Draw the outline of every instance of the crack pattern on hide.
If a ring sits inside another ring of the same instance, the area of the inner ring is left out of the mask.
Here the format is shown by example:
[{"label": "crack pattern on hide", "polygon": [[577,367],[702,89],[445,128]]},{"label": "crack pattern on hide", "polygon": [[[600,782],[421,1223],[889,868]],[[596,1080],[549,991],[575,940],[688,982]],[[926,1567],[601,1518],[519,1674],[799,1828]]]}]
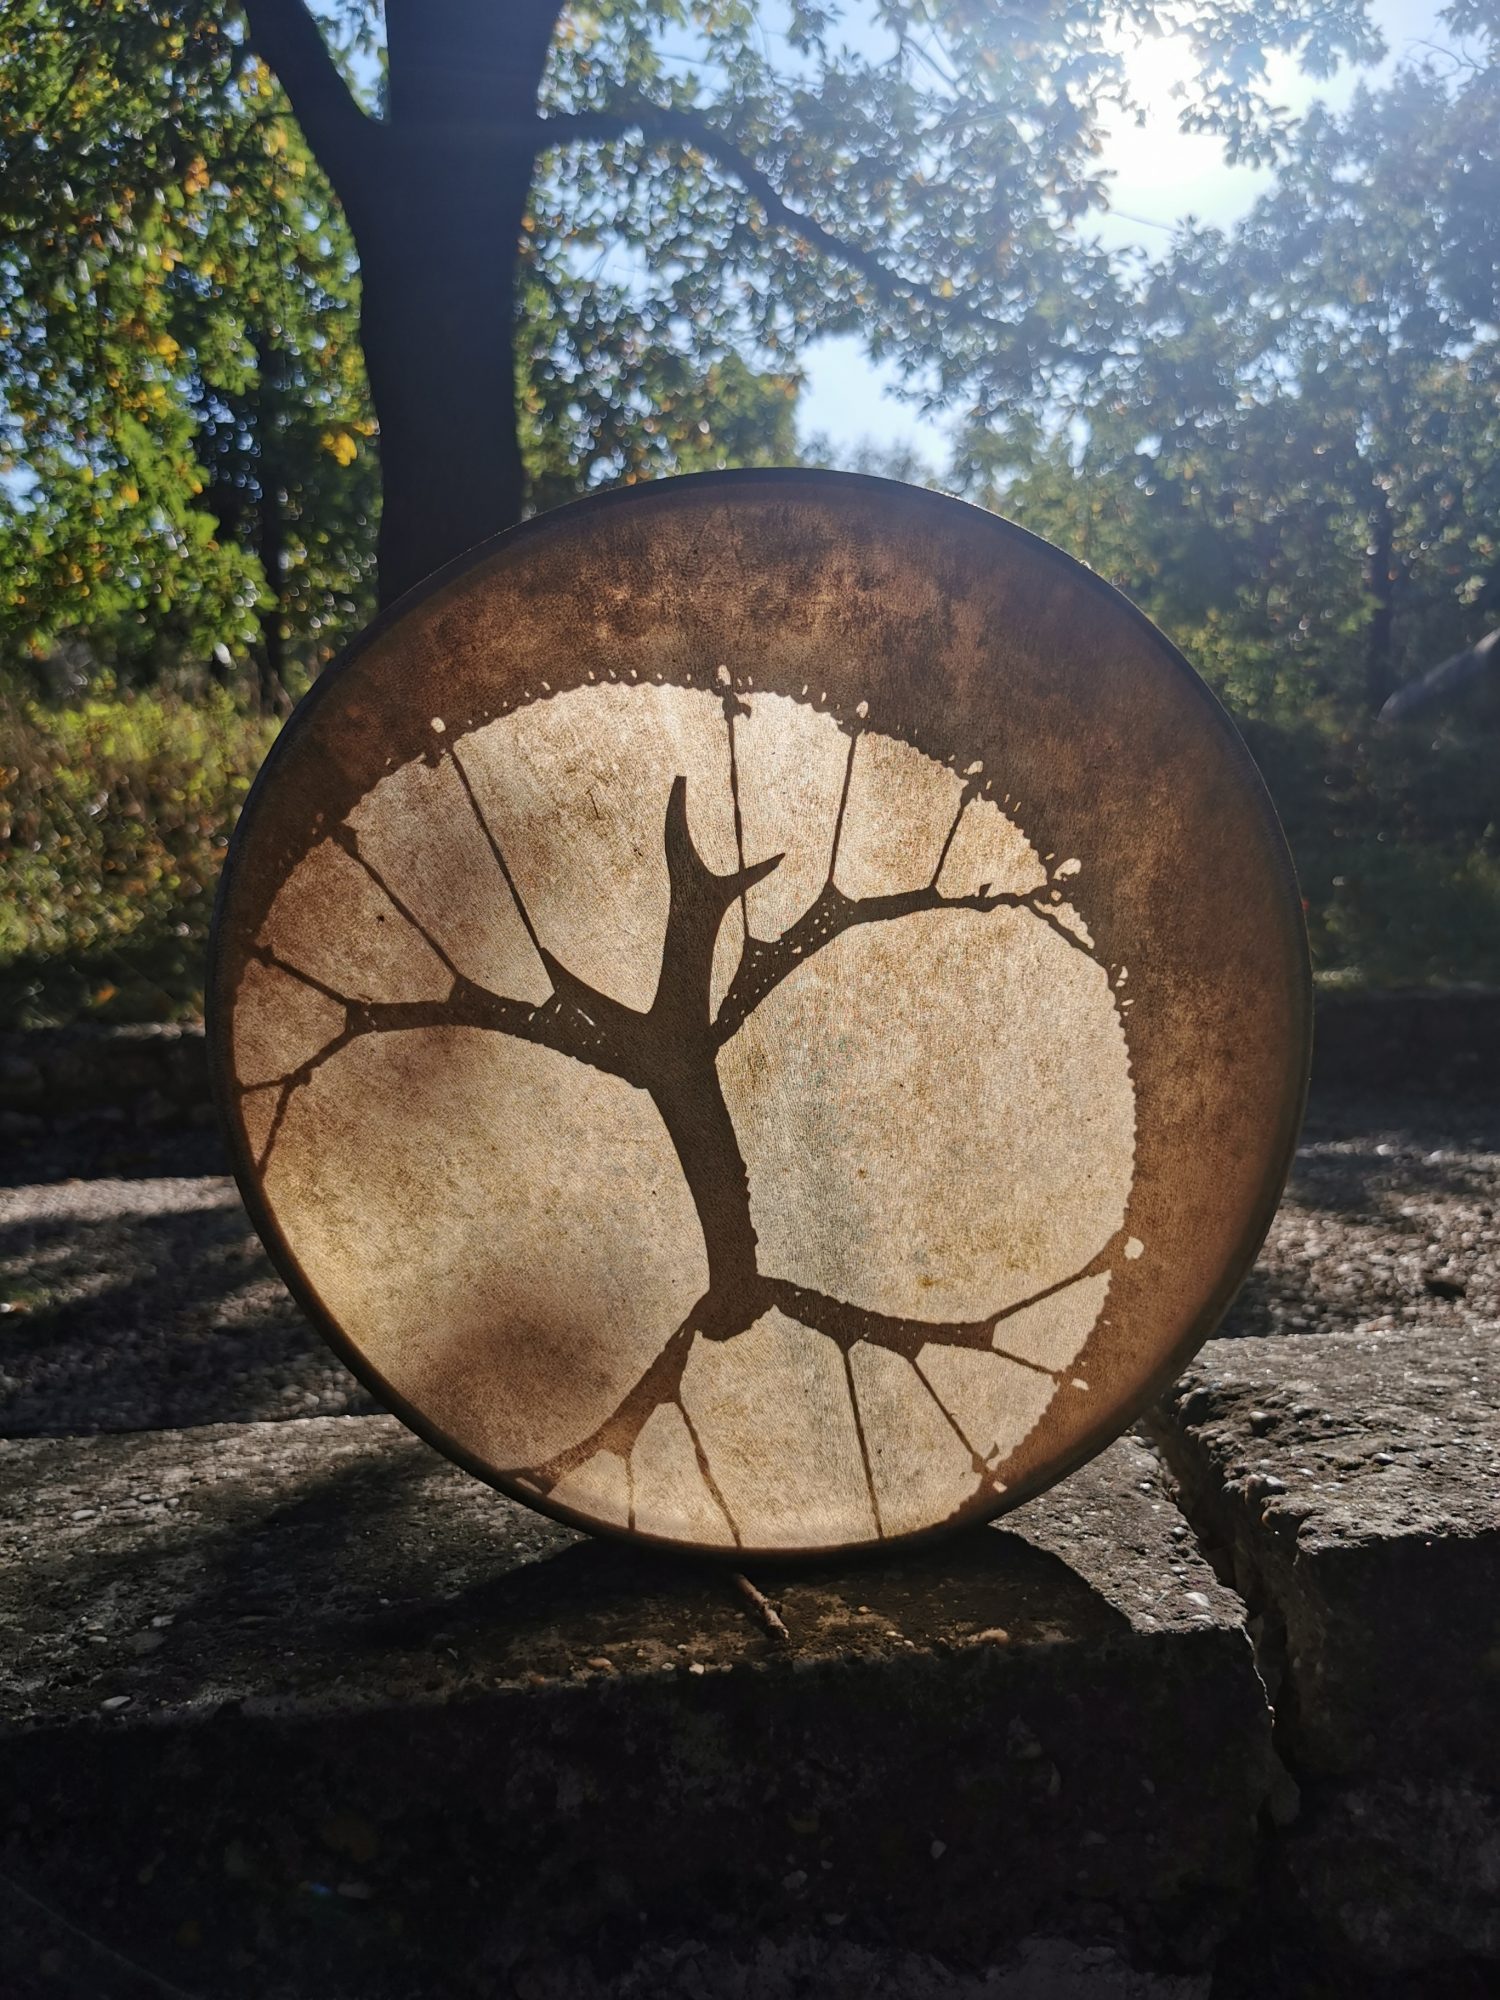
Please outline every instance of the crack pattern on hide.
[{"label": "crack pattern on hide", "polygon": [[[905,1360],[969,1460],[976,1491],[998,1494],[1002,1467],[988,1463],[920,1362],[930,1346],[991,1354],[1060,1385],[1073,1376],[1003,1344],[1005,1321],[1110,1268],[1128,1241],[1123,1225],[1078,1269],[983,1318],[943,1322],[887,1315],[760,1270],[748,1176],[716,1067],[717,1054],[782,982],[849,930],[932,912],[1025,912],[1098,966],[1098,954],[1057,912],[1060,875],[1029,891],[943,892],[937,887],[965,814],[982,793],[978,777],[967,776],[929,880],[919,888],[851,897],[834,882],[863,722],[838,724],[849,738],[825,879],[810,905],[774,939],[751,934],[747,893],[785,859],[778,854],[747,863],[736,721],[752,709],[732,688],[721,688],[737,867],[719,874],[704,861],[688,825],[686,776],[673,778],[662,828],[669,897],[656,994],[649,1009],[631,1008],[574,974],[545,945],[455,743],[443,747],[509,898],[553,990],[536,1005],[495,993],[463,973],[443,943],[372,861],[347,820],[329,835],[445,970],[452,984],[440,999],[376,1001],[345,993],[260,940],[249,948],[249,959],[297,980],[342,1011],[342,1024],[324,1044],[282,1075],[238,1086],[241,1099],[275,1091],[274,1105],[255,1164],[265,1174],[296,1096],[335,1057],[365,1037],[439,1029],[476,1029],[528,1041],[619,1079],[651,1096],[671,1138],[701,1224],[709,1271],[709,1287],[607,1416],[590,1433],[542,1463],[508,1467],[503,1477],[543,1500],[601,1451],[624,1460],[627,1524],[635,1529],[640,1499],[632,1454],[651,1418],[669,1408],[681,1415],[703,1487],[737,1547],[743,1535],[684,1399],[684,1377],[697,1342],[734,1340],[770,1311],[835,1344],[877,1539],[888,1536],[852,1359],[861,1344]],[[741,935],[739,958],[716,1011],[710,1006],[710,981],[721,925],[737,904]]]}]

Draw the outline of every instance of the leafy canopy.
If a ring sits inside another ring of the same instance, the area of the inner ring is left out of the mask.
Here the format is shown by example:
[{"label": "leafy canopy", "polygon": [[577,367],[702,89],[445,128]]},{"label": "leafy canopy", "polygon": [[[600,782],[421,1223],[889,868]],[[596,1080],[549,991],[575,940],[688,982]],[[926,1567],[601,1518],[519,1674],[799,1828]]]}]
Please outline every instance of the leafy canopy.
[{"label": "leafy canopy", "polygon": [[[353,614],[365,596],[375,472],[355,321],[353,262],[344,223],[266,71],[227,30],[197,10],[151,10],[123,0],[68,8],[20,0],[0,22],[0,175],[4,185],[0,265],[0,464],[8,475],[0,508],[0,555],[10,647],[37,655],[76,634],[125,672],[254,644],[266,612],[307,640]],[[262,561],[269,501],[283,517],[274,593]]]},{"label": "leafy canopy", "polygon": [[[1232,153],[1257,158],[1286,138],[1265,91],[1267,53],[1290,50],[1315,71],[1377,49],[1360,0],[1078,0],[1066,7],[971,0],[873,0],[856,7],[715,0],[603,0],[562,13],[535,99],[537,172],[520,247],[476,241],[475,259],[516,257],[512,295],[520,329],[516,416],[536,505],[587,485],[678,468],[791,457],[798,356],[818,336],[852,330],[904,372],[914,393],[1024,434],[1041,402],[1095,378],[1129,333],[1118,277],[1083,225],[1107,197],[1097,160],[1100,115],[1126,95],[1123,49],[1142,33],[1189,33],[1203,69],[1183,119],[1223,130]],[[373,416],[360,364],[355,251],[336,197],[239,11],[190,0],[13,0],[0,20],[0,567],[11,653],[39,657],[77,636],[129,673],[229,653],[316,665],[369,602],[377,482]],[[385,52],[377,9],[348,0],[319,19],[334,64],[373,118],[385,107]],[[426,364],[442,366],[439,326]]]},{"label": "leafy canopy", "polygon": [[1474,96],[1429,69],[1409,69],[1381,94],[1359,93],[1341,118],[1316,110],[1303,124],[1272,188],[1233,232],[1189,226],[1141,276],[1134,339],[1075,404],[1072,423],[1017,472],[1007,467],[1011,441],[976,426],[961,461],[971,487],[1091,562],[1167,626],[1241,714],[1285,717],[1317,711],[1338,722],[1379,706],[1392,687],[1474,640],[1500,616],[1500,186],[1496,120],[1477,118]]}]

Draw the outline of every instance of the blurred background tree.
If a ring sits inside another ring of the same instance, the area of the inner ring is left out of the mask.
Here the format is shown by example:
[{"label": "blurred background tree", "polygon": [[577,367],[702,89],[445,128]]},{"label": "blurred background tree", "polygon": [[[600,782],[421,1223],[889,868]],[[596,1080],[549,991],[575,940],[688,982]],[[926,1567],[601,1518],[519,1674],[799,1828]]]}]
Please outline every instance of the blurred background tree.
[{"label": "blurred background tree", "polygon": [[1005,435],[973,427],[960,449],[959,472],[971,491],[1088,561],[1158,620],[1229,703],[1273,787],[1306,890],[1316,960],[1326,972],[1373,980],[1500,977],[1500,687],[1477,685],[1466,699],[1398,727],[1376,722],[1391,694],[1500,623],[1500,179],[1495,69],[1480,64],[1458,88],[1431,67],[1407,69],[1383,93],[1358,92],[1343,118],[1315,110],[1300,127],[1272,188],[1231,233],[1186,227],[1140,278],[1134,336],[1019,467]]},{"label": "blurred background tree", "polygon": [[1455,181],[1469,198],[1480,180],[1500,212],[1500,157],[1465,142],[1466,115],[1432,71],[1407,70],[1381,95],[1360,91],[1342,119],[1315,109],[1302,126],[1273,186],[1231,234],[1187,227],[1141,279],[1131,337],[1027,463],[1007,469],[1008,439],[971,431],[959,461],[969,487],[1088,560],[1168,626],[1240,715],[1377,715],[1395,688],[1500,619],[1500,270],[1495,241],[1454,243],[1463,224],[1444,198]]},{"label": "blurred background tree", "polygon": [[379,504],[374,432],[357,333],[357,272],[346,224],[268,76],[232,35],[206,19],[132,5],[59,9],[22,0],[0,24],[0,421],[0,576],[5,591],[7,659],[45,661],[65,683],[106,668],[118,686],[199,681],[206,665],[243,682],[247,665],[263,707],[281,701],[289,659],[312,668],[373,603],[373,532]]},{"label": "blurred background tree", "polygon": [[[1264,63],[1278,49],[1319,68],[1378,49],[1359,0],[1074,0],[1067,7],[1014,9],[966,0],[879,0],[865,18],[805,0],[778,9],[779,58],[748,0],[506,0],[348,0],[315,16],[298,0],[206,9],[199,0],[16,0],[0,24],[6,344],[0,356],[13,457],[53,506],[52,491],[106,479],[113,504],[147,508],[128,541],[198,545],[192,583],[229,646],[246,634],[252,574],[296,565],[295,517],[337,518],[330,495],[309,489],[306,508],[269,466],[309,473],[359,450],[371,422],[353,364],[355,296],[382,462],[381,591],[387,599],[525,510],[529,444],[535,488],[553,492],[562,463],[581,481],[704,460],[703,425],[726,396],[731,442],[741,436],[750,376],[770,374],[773,405],[810,341],[850,330],[986,420],[1031,410],[1116,351],[1124,307],[1110,260],[1081,225],[1107,198],[1096,160],[1103,110],[1128,94],[1121,37],[1166,23],[1194,37],[1201,71],[1184,117],[1212,120],[1241,154],[1276,143]],[[195,445],[216,449],[265,521],[215,536],[206,491],[192,494]],[[58,578],[76,597],[77,535]]]}]

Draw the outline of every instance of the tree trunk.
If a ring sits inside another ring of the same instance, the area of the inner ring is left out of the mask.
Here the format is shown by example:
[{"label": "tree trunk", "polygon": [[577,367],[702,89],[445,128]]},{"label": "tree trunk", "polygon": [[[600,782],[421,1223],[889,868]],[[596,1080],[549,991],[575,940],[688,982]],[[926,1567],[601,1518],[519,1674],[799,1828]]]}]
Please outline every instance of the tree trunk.
[{"label": "tree trunk", "polygon": [[256,436],[258,500],[256,534],[257,553],[271,601],[260,617],[261,641],[258,687],[260,713],[270,717],[285,701],[283,614],[285,526],[279,443],[281,356],[272,342],[259,333],[255,337],[259,382],[256,397]]},{"label": "tree trunk", "polygon": [[1370,537],[1367,550],[1366,587],[1371,600],[1365,659],[1365,697],[1367,712],[1377,716],[1392,692],[1394,681],[1394,536],[1389,497],[1382,487],[1377,492],[1370,519]]},{"label": "tree trunk", "polygon": [[284,541],[284,521],[281,490],[275,485],[262,485],[260,508],[260,557],[273,600],[260,619],[262,645],[258,681],[259,710],[264,717],[274,715],[290,705],[286,694],[284,625],[282,597],[282,556]]},{"label": "tree trunk", "polygon": [[1495,629],[1459,654],[1450,657],[1428,672],[1398,689],[1385,703],[1380,713],[1382,722],[1402,722],[1414,720],[1459,698],[1486,676],[1500,674],[1500,629]]},{"label": "tree trunk", "polygon": [[380,597],[387,604],[457,555],[521,518],[526,492],[516,419],[515,284],[520,238],[534,170],[537,97],[561,0],[500,5],[494,0],[388,0],[389,108],[371,171],[348,206],[361,258],[363,346],[379,425],[383,499],[379,546]]},{"label": "tree trunk", "polygon": [[379,550],[380,599],[387,604],[466,549],[519,519],[524,505],[524,477],[517,428],[514,337],[515,283],[521,231],[543,129],[537,115],[538,94],[562,0],[387,0],[388,104],[385,118],[371,119],[354,103],[304,0],[244,0],[251,41],[284,86],[307,139],[342,202],[359,250],[362,285],[362,340],[380,433],[383,505]]},{"label": "tree trunk", "polygon": [[483,161],[456,158],[441,142],[400,139],[394,144],[381,176],[378,222],[355,227],[361,258],[363,347],[378,422],[383,501],[378,549],[380,599],[387,604],[458,554],[520,519],[524,502],[524,477],[517,431],[513,320],[516,249],[533,163],[490,148]]}]

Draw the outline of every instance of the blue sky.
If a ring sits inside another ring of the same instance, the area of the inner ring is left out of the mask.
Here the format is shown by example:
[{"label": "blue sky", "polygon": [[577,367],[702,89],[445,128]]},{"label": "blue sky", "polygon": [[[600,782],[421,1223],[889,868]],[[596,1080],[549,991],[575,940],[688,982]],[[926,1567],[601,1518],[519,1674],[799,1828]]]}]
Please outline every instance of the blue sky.
[{"label": "blue sky", "polygon": [[[1190,214],[1205,222],[1227,225],[1242,215],[1271,180],[1270,171],[1227,165],[1217,139],[1180,133],[1171,87],[1189,72],[1190,54],[1181,42],[1144,40],[1127,60],[1136,93],[1147,102],[1148,118],[1144,128],[1119,118],[1114,125],[1101,163],[1114,174],[1113,212],[1099,227],[1101,239],[1116,247],[1164,247],[1172,225]],[[914,445],[939,471],[948,457],[944,430],[890,392],[896,373],[871,366],[854,337],[825,341],[806,358],[807,385],[800,403],[799,424],[804,435],[821,434],[843,456],[865,441],[884,447]],[[1434,0],[1376,0],[1372,11],[1391,52],[1378,70],[1342,71],[1332,79],[1311,80],[1285,60],[1272,63],[1271,78],[1276,100],[1298,113],[1318,99],[1335,106],[1345,105],[1360,78],[1377,80],[1399,61],[1443,40]]]}]

